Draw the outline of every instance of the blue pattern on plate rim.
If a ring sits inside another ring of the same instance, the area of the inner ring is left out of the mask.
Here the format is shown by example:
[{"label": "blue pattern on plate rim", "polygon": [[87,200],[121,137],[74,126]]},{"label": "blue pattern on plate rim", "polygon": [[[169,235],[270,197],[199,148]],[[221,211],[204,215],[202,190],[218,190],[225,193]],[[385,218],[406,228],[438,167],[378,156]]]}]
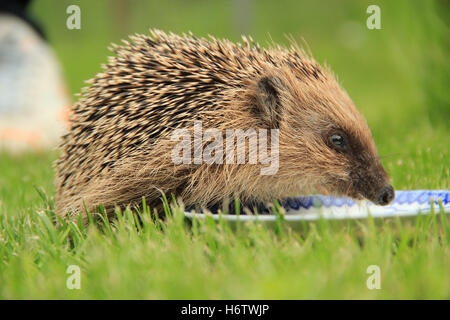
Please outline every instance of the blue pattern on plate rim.
[{"label": "blue pattern on plate rim", "polygon": [[[430,201],[433,200],[434,204],[438,206],[438,199],[440,199],[444,207],[450,205],[450,190],[410,190],[406,191],[396,191],[396,196],[393,202],[385,208],[394,207],[401,205],[411,205],[415,204],[422,205],[430,205]],[[322,195],[314,195],[310,196],[301,196],[293,198],[288,198],[281,201],[281,205],[288,211],[290,210],[309,209],[312,207],[323,207],[327,208],[331,207],[356,206],[358,203],[349,198],[324,196]]]},{"label": "blue pattern on plate rim", "polygon": [[[396,191],[396,196],[393,202],[387,206],[377,206],[368,201],[356,202],[350,198],[342,197],[335,197],[319,195],[300,196],[287,198],[280,201],[280,205],[285,209],[286,213],[293,211],[300,213],[314,212],[314,209],[318,208],[323,209],[323,208],[332,210],[342,208],[350,208],[357,209],[382,211],[385,214],[394,214],[417,213],[420,211],[425,213],[431,211],[431,207],[430,200],[432,200],[437,212],[439,212],[438,205],[438,200],[441,200],[444,208],[444,212],[450,213],[450,190],[405,190],[401,191]],[[260,214],[270,214],[270,209],[263,204],[259,204],[257,209]],[[216,205],[207,209],[214,214],[219,212],[220,206]],[[230,204],[228,215],[234,215],[235,208],[234,204]],[[186,208],[186,212],[195,211],[193,208]]]}]

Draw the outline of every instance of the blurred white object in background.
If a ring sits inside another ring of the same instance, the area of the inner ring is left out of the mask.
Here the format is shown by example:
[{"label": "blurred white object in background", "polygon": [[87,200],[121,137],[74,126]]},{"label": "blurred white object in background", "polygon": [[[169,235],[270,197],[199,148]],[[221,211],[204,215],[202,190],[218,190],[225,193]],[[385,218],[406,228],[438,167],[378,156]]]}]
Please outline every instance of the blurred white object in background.
[{"label": "blurred white object in background", "polygon": [[57,58],[45,40],[25,21],[13,15],[0,13],[0,150],[5,149],[11,151],[21,151],[27,149],[42,149],[51,148],[57,145],[60,136],[64,130],[64,123],[70,102]]}]

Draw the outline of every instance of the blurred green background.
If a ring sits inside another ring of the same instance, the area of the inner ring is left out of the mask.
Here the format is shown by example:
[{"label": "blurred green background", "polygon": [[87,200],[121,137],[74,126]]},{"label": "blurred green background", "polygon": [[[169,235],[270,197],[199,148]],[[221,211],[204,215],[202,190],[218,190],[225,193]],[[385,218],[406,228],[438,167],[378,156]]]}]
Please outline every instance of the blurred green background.
[{"label": "blurred green background", "polygon": [[[450,1],[309,1],[235,0],[213,1],[177,0],[165,1],[123,0],[67,1],[37,0],[33,4],[32,13],[41,24],[62,63],[69,90],[74,94],[79,92],[87,79],[94,77],[110,53],[107,48],[112,42],[118,43],[132,33],[147,33],[150,27],[178,33],[191,31],[200,36],[211,34],[217,37],[239,41],[241,34],[249,34],[264,46],[271,39],[281,44],[288,44],[287,35],[292,35],[300,45],[306,47],[320,63],[325,63],[333,69],[340,82],[366,117],[371,128],[381,156],[388,156],[385,164],[401,188],[449,188],[448,157],[448,146],[450,142],[450,61],[449,57],[450,47]],[[81,12],[81,30],[68,30],[66,26],[66,8],[72,4],[80,5]],[[369,30],[366,26],[367,6],[377,4],[381,10],[381,30]],[[432,180],[427,181],[427,172],[435,171],[438,164],[442,171],[438,179],[434,173]],[[420,169],[421,176],[418,180],[411,172]]]}]

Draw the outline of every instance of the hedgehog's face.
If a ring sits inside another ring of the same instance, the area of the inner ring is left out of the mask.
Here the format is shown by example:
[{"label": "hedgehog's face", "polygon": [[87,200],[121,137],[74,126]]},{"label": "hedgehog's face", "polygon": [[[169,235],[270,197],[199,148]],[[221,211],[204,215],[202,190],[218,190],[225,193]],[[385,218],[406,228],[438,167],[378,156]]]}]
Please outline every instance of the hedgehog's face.
[{"label": "hedgehog's face", "polygon": [[322,155],[326,155],[327,159],[322,162],[323,172],[324,178],[318,182],[317,187],[338,195],[348,196],[355,199],[361,199],[365,198],[379,205],[386,205],[392,201],[394,197],[394,191],[389,182],[389,179],[379,160],[372,138],[352,128],[345,129],[337,126],[332,126],[322,131],[321,140],[318,139],[317,144],[323,148]]},{"label": "hedgehog's face", "polygon": [[[308,181],[308,186],[299,184],[299,189],[350,197],[356,199],[367,199],[376,204],[385,205],[391,202],[394,197],[394,192],[387,175],[379,160],[376,148],[365,120],[354,106],[352,101],[333,79],[326,78],[312,83],[288,77],[284,78],[272,77],[259,80],[260,105],[266,105],[266,111],[272,109],[270,123],[280,129],[279,164],[279,178],[284,178],[295,173],[297,181]],[[290,178],[290,185],[296,184]]]}]

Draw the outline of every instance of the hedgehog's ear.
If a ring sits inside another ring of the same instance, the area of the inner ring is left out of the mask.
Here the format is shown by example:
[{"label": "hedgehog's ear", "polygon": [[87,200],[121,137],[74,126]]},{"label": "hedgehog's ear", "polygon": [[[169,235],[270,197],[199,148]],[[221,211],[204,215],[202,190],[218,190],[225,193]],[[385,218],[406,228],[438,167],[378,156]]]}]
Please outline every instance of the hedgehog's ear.
[{"label": "hedgehog's ear", "polygon": [[257,112],[264,118],[270,122],[273,128],[279,128],[280,98],[279,93],[283,86],[282,81],[278,77],[272,76],[263,76],[257,83]]}]

